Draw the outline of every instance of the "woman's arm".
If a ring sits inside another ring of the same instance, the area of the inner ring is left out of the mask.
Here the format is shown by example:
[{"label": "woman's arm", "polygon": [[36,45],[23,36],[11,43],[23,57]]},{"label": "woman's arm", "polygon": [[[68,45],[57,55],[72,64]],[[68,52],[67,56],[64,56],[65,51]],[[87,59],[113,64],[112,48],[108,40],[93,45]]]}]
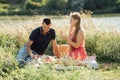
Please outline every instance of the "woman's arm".
[{"label": "woman's arm", "polygon": [[68,38],[71,39],[72,39],[75,29],[76,28],[72,27],[74,28],[70,27]]},{"label": "woman's arm", "polygon": [[75,42],[74,42],[69,38],[68,38],[63,35],[62,34],[63,39],[65,39],[68,43],[70,45],[74,47],[74,48],[78,48],[80,45],[80,43],[81,45],[84,39],[84,31],[83,30],[79,30],[78,34],[77,35],[77,39],[76,37],[77,41]]}]

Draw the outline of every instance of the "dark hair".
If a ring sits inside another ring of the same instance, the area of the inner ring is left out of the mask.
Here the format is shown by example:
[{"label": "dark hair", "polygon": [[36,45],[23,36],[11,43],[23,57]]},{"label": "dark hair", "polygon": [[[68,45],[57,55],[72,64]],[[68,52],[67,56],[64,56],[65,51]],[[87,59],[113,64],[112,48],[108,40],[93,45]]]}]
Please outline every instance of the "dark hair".
[{"label": "dark hair", "polygon": [[47,25],[51,24],[51,19],[49,18],[44,18],[43,23],[45,23]]}]

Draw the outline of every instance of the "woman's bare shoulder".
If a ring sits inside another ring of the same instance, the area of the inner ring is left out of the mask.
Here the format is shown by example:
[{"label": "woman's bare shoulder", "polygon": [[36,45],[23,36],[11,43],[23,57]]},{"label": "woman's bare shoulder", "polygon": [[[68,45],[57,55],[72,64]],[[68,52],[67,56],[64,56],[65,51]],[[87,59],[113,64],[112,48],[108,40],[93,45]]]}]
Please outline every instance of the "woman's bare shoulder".
[{"label": "woman's bare shoulder", "polygon": [[86,32],[85,31],[84,29],[81,29],[77,32],[82,33]]}]

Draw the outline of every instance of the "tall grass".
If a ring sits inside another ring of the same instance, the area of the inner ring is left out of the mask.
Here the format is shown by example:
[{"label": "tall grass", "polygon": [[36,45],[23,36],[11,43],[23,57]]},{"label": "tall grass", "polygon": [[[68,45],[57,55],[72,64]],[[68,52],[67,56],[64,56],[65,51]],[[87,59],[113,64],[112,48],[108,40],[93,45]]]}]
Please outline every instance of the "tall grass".
[{"label": "tall grass", "polygon": [[[97,59],[100,61],[106,61],[119,62],[120,61],[119,57],[120,57],[119,53],[120,53],[120,34],[114,31],[110,31],[108,32],[102,31],[95,29],[95,27],[92,21],[91,15],[91,12],[88,12],[88,14],[82,13],[81,14],[82,21],[81,25],[84,26],[84,27],[86,31],[86,50],[89,55],[96,54],[97,54]],[[0,45],[5,51],[14,53],[15,55],[19,49],[28,39],[28,37],[31,31],[35,28],[40,26],[42,22],[42,19],[46,16],[42,16],[42,17],[38,15],[39,16],[29,17],[28,21],[25,16],[24,18],[26,19],[23,21],[22,20],[24,19],[17,16],[15,16],[16,18],[14,22],[13,18],[7,17],[8,19],[7,18],[8,23],[6,25],[6,20],[4,21],[3,19],[0,23],[1,28],[0,41]],[[68,34],[69,28],[69,16],[61,16],[63,17],[57,16],[59,17],[49,16],[53,19],[52,22],[53,23],[52,26],[56,31],[57,39],[58,44],[65,44],[66,42],[62,40],[61,36],[60,35],[60,30],[63,30],[65,34]],[[52,54],[52,48],[50,44],[48,48],[46,51],[47,54]],[[59,19],[60,19],[60,22],[56,21]],[[92,27],[89,27],[90,26]]]},{"label": "tall grass", "polygon": [[[120,34],[116,32],[97,32],[99,31],[95,32],[95,31],[92,33],[87,32],[90,34],[86,36],[86,50],[89,56],[90,55],[91,55],[95,53],[97,56],[98,61],[113,62],[120,62],[120,53],[119,55],[120,51],[120,41],[119,37],[120,39]],[[16,35],[4,34],[0,34],[0,45],[4,50],[4,51],[8,52],[12,52],[11,53],[16,55],[21,46],[25,44],[27,42],[27,38],[20,35]],[[52,55],[52,49],[51,45],[49,45],[47,51],[46,49],[46,53]],[[58,44],[66,44],[66,42],[60,38],[58,38],[57,41]]]},{"label": "tall grass", "polygon": [[19,68],[17,67],[17,63],[15,61],[11,61],[9,64],[8,61],[5,62],[1,64],[5,67],[2,67],[2,70],[0,70],[0,76],[2,80],[28,80],[26,79],[33,80],[62,80],[60,79],[65,80],[119,80],[120,78],[119,74],[120,70],[120,68],[116,66],[112,66],[114,68],[110,68],[112,67],[110,66],[102,67],[102,69],[95,71],[97,70],[87,69],[86,67],[82,67],[79,69],[74,69],[76,68],[71,69],[57,70],[56,71],[55,64],[44,64],[46,63],[41,64],[39,68],[38,68],[33,65],[28,65],[23,68]]},{"label": "tall grass", "polygon": [[[0,34],[0,47],[4,49],[3,50],[7,53],[8,53],[8,56],[10,52],[11,53],[15,55],[16,55],[16,54],[21,46],[24,44],[25,44],[26,40],[23,36],[19,35],[13,35],[2,33],[4,34]],[[4,55],[4,54],[3,53],[3,55]]]},{"label": "tall grass", "polygon": [[89,55],[90,53],[90,55],[95,53],[96,55],[97,53],[97,57],[98,61],[111,62],[120,62],[120,56],[119,52],[120,54],[120,48],[119,50],[120,46],[120,39],[119,39],[120,37],[120,33],[114,32],[107,32],[101,31],[103,32],[99,31],[94,32],[96,31],[92,32],[94,33],[89,33],[89,35],[87,35],[86,44],[86,49],[88,53]]},{"label": "tall grass", "polygon": [[[108,64],[104,64],[100,65],[100,70],[93,70],[81,67],[80,69],[64,70],[56,70],[55,66],[56,64],[55,63],[51,64],[41,64],[39,68],[37,68],[33,65],[28,65],[23,68],[18,68],[18,64],[14,59],[14,58],[21,46],[25,44],[27,42],[28,38],[29,35],[32,29],[41,25],[42,18],[39,16],[34,16],[34,18],[30,18],[29,20],[25,20],[23,23],[22,19],[17,16],[18,20],[16,20],[16,22],[12,20],[8,17],[8,20],[9,18],[7,25],[6,22],[4,20],[0,22],[1,23],[0,26],[1,27],[0,32],[1,30],[0,37],[0,79],[5,80],[28,80],[26,79],[33,80],[78,80],[119,80],[120,78],[120,74],[119,76],[120,70],[120,66],[119,64],[120,60],[119,56],[120,58],[120,33],[114,32],[115,31],[108,32],[97,30],[95,29],[91,19],[91,16],[89,15],[86,16],[82,15],[85,21],[90,22],[92,23],[82,23],[83,26],[87,26],[85,27],[86,31],[86,50],[89,56],[95,53],[97,56],[97,61],[107,62],[111,62],[111,63],[110,65]],[[66,42],[61,39],[60,34],[60,30],[64,30],[65,34],[69,33],[68,32],[69,26],[69,20],[68,16],[66,17],[60,17],[58,18],[62,20],[59,22],[58,23],[57,19],[53,19],[53,22],[52,27],[56,30],[57,40],[58,44],[66,44]],[[47,54],[52,54],[52,48],[50,44],[48,48],[46,51]],[[88,28],[89,27],[88,24],[90,24],[92,29]],[[112,62],[119,62],[115,64],[112,63]],[[89,17],[89,19],[86,18]],[[67,18],[68,20],[65,19]]]}]

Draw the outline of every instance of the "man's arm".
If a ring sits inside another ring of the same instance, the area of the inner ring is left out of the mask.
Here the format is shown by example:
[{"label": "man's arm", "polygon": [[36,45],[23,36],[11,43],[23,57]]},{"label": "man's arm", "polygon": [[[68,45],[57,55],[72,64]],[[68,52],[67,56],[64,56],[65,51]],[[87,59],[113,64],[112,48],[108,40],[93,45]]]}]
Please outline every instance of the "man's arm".
[{"label": "man's arm", "polygon": [[57,44],[56,39],[55,39],[51,41],[53,49],[53,51],[54,55],[58,58],[60,58],[60,56]]},{"label": "man's arm", "polygon": [[33,43],[33,41],[29,40],[27,43],[26,48],[28,55],[31,55],[29,56],[33,57],[33,55],[31,51],[31,48],[30,48]]}]

